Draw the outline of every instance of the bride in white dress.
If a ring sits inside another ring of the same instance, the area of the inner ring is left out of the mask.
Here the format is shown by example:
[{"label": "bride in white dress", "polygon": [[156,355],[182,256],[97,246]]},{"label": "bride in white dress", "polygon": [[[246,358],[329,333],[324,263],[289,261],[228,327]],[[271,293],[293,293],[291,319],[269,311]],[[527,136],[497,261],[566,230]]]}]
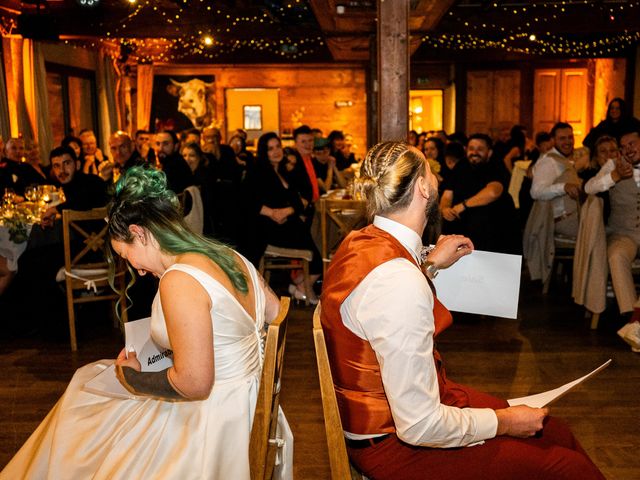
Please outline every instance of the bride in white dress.
[{"label": "bride in white dress", "polygon": [[[279,303],[249,262],[231,249],[193,234],[183,224],[175,194],[167,189],[164,173],[135,167],[119,180],[109,214],[109,232],[113,251],[125,259],[141,275],[150,273],[160,278],[159,290],[153,303],[151,326],[153,340],[160,345],[173,350],[173,366],[161,372],[141,372],[135,354],[122,351],[115,362],[118,377],[127,389],[144,399],[120,399],[97,395],[83,390],[83,385],[103,370],[106,360],[79,368],[62,397],[17,454],[0,474],[0,479],[134,479],[249,479],[249,439],[259,386],[262,361],[261,333],[264,322],[275,318]],[[292,459],[289,455],[281,470],[291,476]]]}]

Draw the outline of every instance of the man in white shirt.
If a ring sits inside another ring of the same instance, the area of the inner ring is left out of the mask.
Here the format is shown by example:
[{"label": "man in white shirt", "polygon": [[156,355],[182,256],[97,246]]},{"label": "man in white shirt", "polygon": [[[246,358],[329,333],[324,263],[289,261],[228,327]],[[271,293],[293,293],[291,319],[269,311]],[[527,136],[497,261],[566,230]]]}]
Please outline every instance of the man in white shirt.
[{"label": "man in white shirt", "polygon": [[343,242],[333,259],[324,281],[321,316],[341,418],[351,462],[368,477],[379,479],[513,479],[517,478],[592,479],[604,478],[580,447],[567,427],[547,415],[547,410],[523,406],[509,407],[505,401],[455,383],[446,378],[441,358],[434,346],[434,338],[451,323],[451,315],[434,296],[428,279],[472,251],[473,246],[468,238],[456,235],[441,237],[421,268],[421,235],[437,202],[437,182],[421,152],[405,143],[387,142],[372,147],[365,159],[357,186],[367,200],[369,212],[375,216],[373,225],[351,233]]},{"label": "man in white shirt", "polygon": [[581,188],[581,183],[573,165],[571,158],[574,150],[574,143],[573,128],[568,123],[558,122],[553,127],[550,133],[555,146],[539,159],[534,167],[531,191],[531,197],[535,200],[551,202],[556,232],[569,237],[576,238],[578,228],[578,201]]},{"label": "man in white shirt", "polygon": [[640,133],[636,128],[622,134],[620,141],[622,157],[608,160],[599,171],[597,175],[585,184],[585,193],[592,194],[609,191],[611,210],[607,225],[607,254],[613,287],[621,314],[628,314],[633,310],[637,300],[637,294],[631,270],[631,265],[637,256],[640,245]]}]

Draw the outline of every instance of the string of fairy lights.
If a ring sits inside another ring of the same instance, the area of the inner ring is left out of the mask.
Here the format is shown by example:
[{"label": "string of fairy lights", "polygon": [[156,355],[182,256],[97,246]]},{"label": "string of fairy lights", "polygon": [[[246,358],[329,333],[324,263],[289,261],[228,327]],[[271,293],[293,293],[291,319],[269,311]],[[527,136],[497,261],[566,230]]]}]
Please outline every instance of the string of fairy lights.
[{"label": "string of fairy lights", "polygon": [[477,4],[463,2],[448,12],[443,23],[449,26],[448,32],[441,31],[421,36],[422,44],[435,50],[460,51],[474,51],[486,49],[499,49],[506,52],[530,55],[566,55],[578,57],[598,57],[622,54],[640,41],[639,27],[631,30],[623,26],[613,33],[589,33],[557,34],[545,30],[550,23],[561,25],[566,22],[574,22],[579,14],[584,20],[595,18],[609,23],[614,31],[621,21],[628,18],[640,18],[640,1],[613,0],[596,2],[585,0],[553,1],[512,3],[496,2],[483,5],[483,19],[494,18],[495,21],[477,21]]},{"label": "string of fairy lights", "polygon": [[[157,1],[149,0],[127,0],[134,9],[126,18],[105,32],[106,37],[117,41],[126,48],[130,49],[140,62],[173,62],[196,56],[211,60],[247,49],[271,54],[281,58],[295,60],[314,53],[325,43],[321,35],[309,35],[301,38],[290,35],[282,35],[282,22],[301,21],[312,15],[305,0],[292,0],[279,6],[271,5],[269,9],[253,15],[231,14],[218,7],[211,0],[195,0],[176,2],[176,8],[168,10],[160,7]],[[176,31],[174,35],[151,39],[142,39],[130,38],[130,34],[135,33],[140,17],[149,22],[160,22],[167,29]],[[271,38],[243,38],[251,25],[260,26],[272,29],[274,34]],[[193,13],[195,8],[202,19],[193,24]]]},{"label": "string of fairy lights", "polygon": [[[109,43],[117,42],[140,62],[176,62],[195,57],[213,60],[249,49],[287,60],[298,60],[317,52],[326,46],[323,36],[317,28],[298,29],[296,34],[285,34],[295,22],[308,26],[315,21],[307,0],[266,1],[264,10],[256,14],[231,13],[212,0],[174,0],[170,9],[155,0],[121,0],[131,9],[120,22],[111,22],[102,33]],[[453,5],[435,31],[421,36],[422,46],[438,51],[474,51],[490,49],[534,56],[550,55],[584,57],[616,56],[624,53],[632,46],[640,43],[640,28],[628,29],[624,20],[640,18],[640,0],[578,0],[512,1],[479,2],[475,0],[460,0]],[[614,33],[590,33],[588,23],[582,27],[582,33],[553,33],[547,30],[551,24],[556,26],[568,22],[575,22],[576,18],[593,19],[609,23],[607,30]],[[140,26],[161,25],[164,36],[159,38],[133,38]],[[106,40],[93,41],[66,42],[82,46],[98,46]],[[194,21],[194,10],[199,20]]]}]

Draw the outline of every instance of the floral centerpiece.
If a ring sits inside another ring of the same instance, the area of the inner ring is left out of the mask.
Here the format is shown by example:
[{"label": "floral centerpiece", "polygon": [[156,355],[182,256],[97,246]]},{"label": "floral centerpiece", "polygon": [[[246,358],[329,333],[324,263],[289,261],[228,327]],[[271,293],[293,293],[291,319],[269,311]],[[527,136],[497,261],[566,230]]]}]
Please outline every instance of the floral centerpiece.
[{"label": "floral centerpiece", "polygon": [[37,215],[29,206],[17,204],[19,205],[13,205],[0,209],[0,224],[8,229],[9,239],[16,244],[24,243],[28,238],[29,234],[29,226],[37,220]]}]

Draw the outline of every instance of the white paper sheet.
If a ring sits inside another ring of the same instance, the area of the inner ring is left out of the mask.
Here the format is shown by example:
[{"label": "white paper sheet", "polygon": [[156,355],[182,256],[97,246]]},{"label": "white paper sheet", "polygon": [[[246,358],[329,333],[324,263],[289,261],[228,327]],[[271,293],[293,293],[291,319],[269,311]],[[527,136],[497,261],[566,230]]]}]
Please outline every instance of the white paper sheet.
[{"label": "white paper sheet", "polygon": [[613,361],[610,359],[588,374],[562,386],[545,392],[524,397],[516,398],[508,400],[509,406],[521,405],[525,405],[536,408],[541,408],[554,402],[563,396],[575,387],[593,376],[608,366]]},{"label": "white paper sheet", "polygon": [[516,319],[517,315],[520,285],[522,256],[516,255],[502,254],[477,250],[459,260],[449,268],[440,271],[434,282],[438,298],[448,310]]},{"label": "white paper sheet", "polygon": [[[152,340],[150,332],[150,317],[125,323],[125,342],[126,348],[132,347],[136,351],[137,357],[141,364],[141,371],[161,371],[173,365],[171,350],[160,347]],[[115,365],[112,364],[84,385],[84,389],[96,394],[119,398],[140,399],[124,388],[115,375]]]}]

